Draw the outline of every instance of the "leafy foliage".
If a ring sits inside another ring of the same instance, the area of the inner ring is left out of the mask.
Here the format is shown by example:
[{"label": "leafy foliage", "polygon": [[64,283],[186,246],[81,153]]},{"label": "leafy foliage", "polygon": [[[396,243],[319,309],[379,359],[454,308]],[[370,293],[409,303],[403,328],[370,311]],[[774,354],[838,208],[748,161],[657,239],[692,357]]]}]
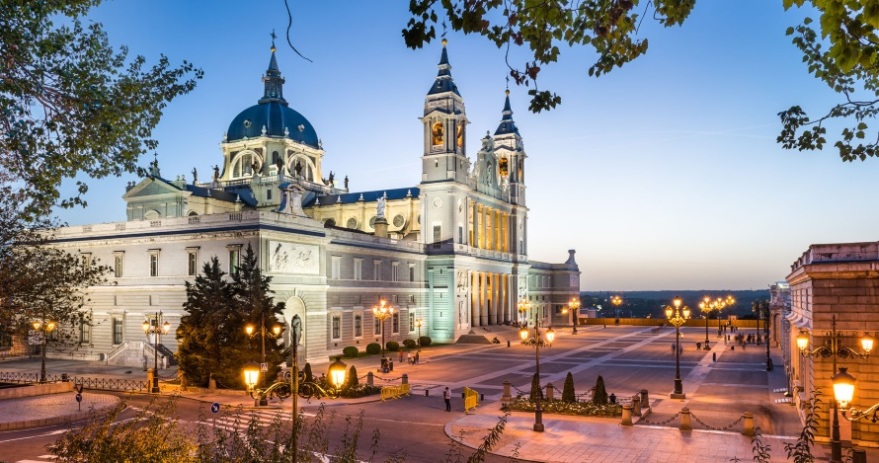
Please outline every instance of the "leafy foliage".
[{"label": "leafy foliage", "polygon": [[815,389],[810,398],[807,413],[806,413],[804,426],[796,442],[784,444],[788,459],[793,458],[793,463],[812,463],[814,460],[811,450],[814,445],[814,438],[818,425],[817,413],[821,408],[821,393],[820,389]]},{"label": "leafy foliage", "polygon": [[392,352],[396,352],[400,350],[400,346],[398,342],[394,341],[388,341],[386,344],[386,350]]},{"label": "leafy foliage", "polygon": [[359,383],[358,373],[356,367],[357,366],[352,365],[349,369],[348,375],[346,379],[346,387],[356,387]]},{"label": "leafy foliage", "polygon": [[[103,0],[32,1],[28,0],[1,0],[0,5],[0,37],[3,78],[0,82],[0,125],[4,127],[0,136],[0,171],[22,181],[34,198],[31,211],[47,212],[59,198],[59,187],[63,179],[78,177],[101,178],[126,172],[143,172],[136,165],[140,155],[157,148],[157,141],[150,138],[167,104],[177,97],[192,91],[203,73],[187,61],[175,68],[164,55],[150,68],[142,55],[129,59],[127,48],[113,50],[100,23],[81,24],[80,19]],[[62,206],[85,205],[82,195],[89,189],[86,183],[78,181],[78,195],[61,201]],[[57,27],[53,20],[64,24]]]},{"label": "leafy foliage", "polygon": [[311,364],[307,361],[303,368],[304,381],[307,382],[312,382],[314,381],[314,377],[311,365]]},{"label": "leafy foliage", "polygon": [[369,343],[366,347],[366,351],[368,354],[375,355],[380,353],[381,351],[381,345],[378,343]]},{"label": "leafy foliage", "polygon": [[576,399],[574,381],[572,373],[568,372],[563,386],[562,401],[568,403],[573,403],[577,401]]},{"label": "leafy foliage", "polygon": [[430,337],[428,336],[421,336],[419,339],[419,345],[423,347],[428,347],[430,346],[432,341]]},{"label": "leafy foliage", "polygon": [[407,348],[411,349],[416,347],[416,341],[412,339],[403,339],[403,345]]},{"label": "leafy foliage", "polygon": [[354,358],[358,357],[359,353],[359,349],[355,346],[346,346],[342,351],[343,355],[348,358]]},{"label": "leafy foliage", "polygon": [[[531,97],[530,110],[534,112],[552,109],[561,103],[561,97],[551,91],[537,89],[537,79],[543,66],[557,61],[561,53],[561,45],[590,47],[599,55],[587,71],[590,76],[600,76],[637,58],[647,51],[649,40],[636,38],[639,23],[647,12],[639,14],[639,0],[538,2],[523,0],[411,0],[409,9],[412,16],[402,33],[407,46],[416,49],[436,38],[436,25],[441,22],[444,28],[447,21],[453,30],[483,36],[505,51],[510,77],[519,85],[535,85],[528,93]],[[666,27],[680,24],[688,17],[696,0],[651,0],[646,7],[654,6],[653,18]],[[531,56],[526,62],[516,65],[509,63],[510,48],[514,46],[527,47]]]}]

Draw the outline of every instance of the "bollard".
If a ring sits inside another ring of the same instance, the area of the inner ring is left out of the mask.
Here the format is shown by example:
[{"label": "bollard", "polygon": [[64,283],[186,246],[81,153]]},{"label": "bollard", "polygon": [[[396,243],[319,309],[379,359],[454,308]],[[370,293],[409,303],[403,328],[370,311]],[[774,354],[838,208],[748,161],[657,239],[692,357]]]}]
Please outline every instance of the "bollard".
[{"label": "bollard", "polygon": [[69,376],[67,373],[63,373],[61,376],[61,381],[64,382],[69,382]]},{"label": "bollard", "polygon": [[864,449],[852,449],[852,463],[867,463],[866,452]]},{"label": "bollard", "polygon": [[483,402],[485,401],[484,397],[484,393],[480,393],[480,401]]},{"label": "bollard", "polygon": [[632,417],[632,404],[624,404],[622,410],[622,415],[621,426],[633,426]]},{"label": "bollard", "polygon": [[635,395],[632,399],[632,412],[633,416],[641,417],[641,400],[639,395]]},{"label": "bollard", "polygon": [[503,382],[503,393],[501,399],[502,404],[506,405],[512,401],[511,392],[511,383],[508,379]]},{"label": "bollard", "polygon": [[554,392],[552,383],[548,383],[545,387],[546,392],[545,393],[545,397],[547,401],[552,401],[553,399],[553,394]]},{"label": "bollard", "polygon": [[372,386],[374,385],[374,375],[371,371],[367,373],[367,385]]},{"label": "bollard", "polygon": [[429,397],[429,391],[430,393],[429,389],[425,389],[425,397]]},{"label": "bollard", "polygon": [[746,436],[750,436],[752,437],[755,435],[754,422],[753,416],[751,412],[744,412],[743,417],[742,434]]},{"label": "bollard", "polygon": [[649,409],[650,407],[651,409],[649,400],[648,391],[647,389],[642,389],[640,392],[642,409],[645,408]]},{"label": "bollard", "polygon": [[510,340],[507,340],[507,348],[510,348],[511,346]]},{"label": "bollard", "polygon": [[401,383],[404,384],[408,384],[408,374],[404,373],[403,372],[401,379]]},{"label": "bollard", "polygon": [[680,424],[679,429],[682,431],[692,431],[691,420],[691,416],[689,408],[685,407],[680,411]]}]

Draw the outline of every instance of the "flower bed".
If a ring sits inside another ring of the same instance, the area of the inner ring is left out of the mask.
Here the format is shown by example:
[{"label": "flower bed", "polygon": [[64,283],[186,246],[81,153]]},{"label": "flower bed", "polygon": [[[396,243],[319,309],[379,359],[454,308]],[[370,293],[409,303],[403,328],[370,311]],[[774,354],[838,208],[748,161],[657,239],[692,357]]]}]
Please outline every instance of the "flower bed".
[{"label": "flower bed", "polygon": [[[544,413],[551,413],[568,415],[589,416],[618,417],[622,415],[622,406],[619,404],[598,405],[591,402],[564,402],[557,399],[541,401],[542,409]],[[530,401],[527,397],[521,396],[514,399],[509,405],[510,410],[533,412],[535,408],[535,403]]]}]

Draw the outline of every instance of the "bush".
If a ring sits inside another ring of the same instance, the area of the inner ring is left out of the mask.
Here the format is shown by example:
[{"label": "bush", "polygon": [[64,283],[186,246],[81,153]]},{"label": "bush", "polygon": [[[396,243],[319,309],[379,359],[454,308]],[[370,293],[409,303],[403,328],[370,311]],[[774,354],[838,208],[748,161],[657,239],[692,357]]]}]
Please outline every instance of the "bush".
[{"label": "bush", "polygon": [[366,346],[366,350],[367,354],[373,355],[378,354],[381,352],[381,345],[378,343],[373,342],[375,343],[371,343]]},{"label": "bush", "polygon": [[303,369],[304,379],[305,382],[313,382],[314,379],[311,364],[307,362],[306,363]]},{"label": "bush", "polygon": [[431,345],[431,338],[428,336],[421,336],[419,339],[419,345],[423,347],[427,347]]},{"label": "bush", "polygon": [[353,364],[349,369],[346,385],[346,387],[355,387],[359,384],[359,380],[357,371],[355,366]]},{"label": "bush", "polygon": [[342,351],[344,357],[350,358],[354,358],[358,357],[359,353],[359,349],[355,346],[346,346]]},{"label": "bush", "polygon": [[593,403],[597,405],[608,405],[608,394],[607,394],[603,378],[600,374],[597,379],[596,385],[594,389],[593,398]]},{"label": "bush", "polygon": [[388,341],[386,345],[386,349],[391,352],[396,352],[400,350],[400,346],[398,342],[394,341]]},{"label": "bush", "polygon": [[563,388],[562,397],[562,401],[566,403],[572,403],[576,402],[575,388],[572,373],[569,372],[566,377]]},{"label": "bush", "polygon": [[415,340],[411,339],[405,339],[404,341],[403,339],[403,344],[406,348],[411,349],[416,347],[416,343]]},{"label": "bush", "polygon": [[[556,399],[552,400],[542,400],[541,407],[544,413],[553,414],[608,417],[618,417],[622,415],[622,406],[619,404],[598,405],[591,402],[581,402],[567,403],[561,400]],[[525,396],[519,396],[509,404],[509,408],[516,411],[533,412],[535,408],[535,402],[531,401]]]}]

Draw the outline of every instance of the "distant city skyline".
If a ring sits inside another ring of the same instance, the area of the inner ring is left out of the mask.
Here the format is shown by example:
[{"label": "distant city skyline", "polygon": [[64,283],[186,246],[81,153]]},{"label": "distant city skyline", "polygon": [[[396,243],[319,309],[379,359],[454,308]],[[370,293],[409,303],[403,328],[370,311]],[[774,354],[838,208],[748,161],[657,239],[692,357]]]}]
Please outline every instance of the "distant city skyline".
[{"label": "distant city skyline", "polygon": [[[810,244],[878,240],[879,216],[863,211],[863,199],[879,195],[878,160],[844,164],[832,148],[815,154],[784,150],[774,141],[780,126],[777,113],[796,103],[817,115],[841,98],[810,76],[785,31],[806,14],[797,8],[785,13],[781,1],[745,0],[733,2],[700,2],[682,27],[663,29],[648,16],[640,27],[651,44],[647,55],[596,80],[585,73],[595,57],[585,49],[562,49],[561,62],[543,69],[540,85],[562,94],[562,106],[548,113],[529,114],[527,87],[510,87],[513,116],[525,141],[531,259],[550,262],[565,260],[560,249],[576,249],[583,291],[655,290],[673,288],[762,289],[783,278]],[[93,11],[91,19],[104,23],[112,44],[129,46],[132,55],[142,54],[154,63],[163,52],[175,63],[187,59],[206,71],[194,92],[171,103],[154,135],[162,174],[169,180],[198,168],[202,181],[222,156],[218,145],[233,117],[261,97],[261,77],[268,63],[272,29],[277,33],[278,62],[286,80],[284,97],[314,125],[326,151],[324,169],[340,179],[348,175],[352,192],[415,186],[420,182],[422,127],[418,120],[427,90],[434,78],[441,47],[438,40],[420,50],[407,50],[399,33],[408,19],[407,2],[293,2],[293,43],[312,64],[293,53],[283,35],[288,23],[282,2],[245,8],[228,1],[183,3],[159,0],[151,2],[107,2]],[[448,50],[454,78],[466,103],[469,125],[468,154],[474,159],[482,134],[495,129],[501,117],[507,71],[502,53],[483,38],[449,32]],[[89,182],[88,208],[59,211],[60,218],[72,225],[125,220],[124,186],[134,175]],[[73,193],[72,180],[61,193]],[[153,159],[151,155],[140,160],[144,167]]]}]

